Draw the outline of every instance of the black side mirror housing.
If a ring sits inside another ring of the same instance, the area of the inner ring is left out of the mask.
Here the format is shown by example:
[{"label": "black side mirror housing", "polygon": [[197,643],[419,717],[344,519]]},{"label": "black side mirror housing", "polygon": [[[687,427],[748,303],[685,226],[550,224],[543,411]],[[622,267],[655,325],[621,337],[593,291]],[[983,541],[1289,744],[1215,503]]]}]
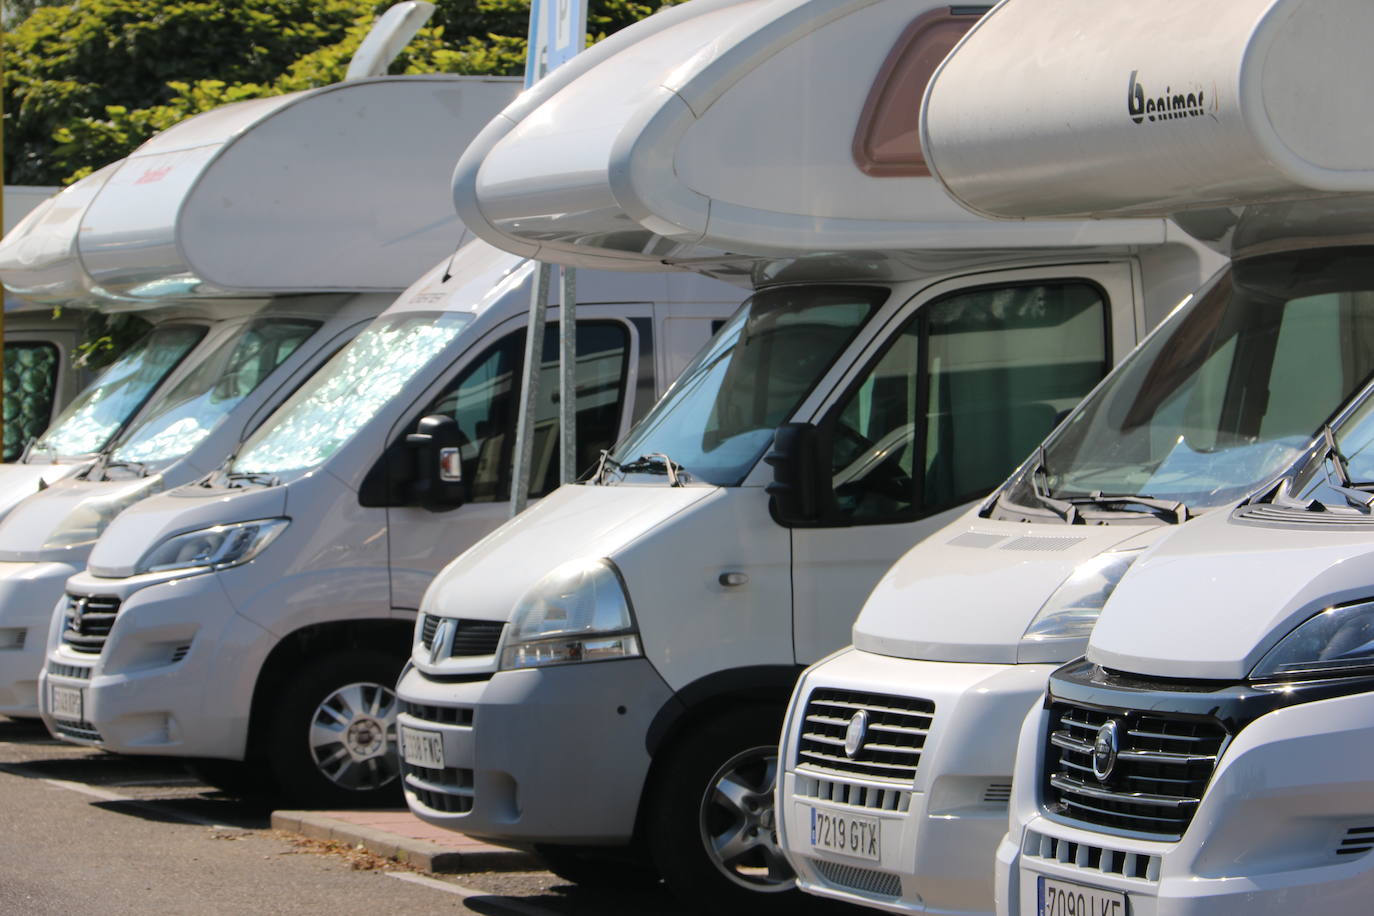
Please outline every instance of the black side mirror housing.
[{"label": "black side mirror housing", "polygon": [[804,527],[820,524],[823,512],[823,500],[820,457],[822,436],[819,428],[807,423],[788,423],[776,428],[772,445],[763,460],[774,468],[773,481],[766,486],[770,501],[770,514],[783,527]]},{"label": "black side mirror housing", "polygon": [[461,447],[462,435],[455,419],[450,416],[437,414],[424,417],[418,422],[416,432],[405,436],[405,447],[414,455],[413,474],[409,487],[409,502],[435,512],[443,511],[461,506],[465,500],[465,484],[462,478]]}]

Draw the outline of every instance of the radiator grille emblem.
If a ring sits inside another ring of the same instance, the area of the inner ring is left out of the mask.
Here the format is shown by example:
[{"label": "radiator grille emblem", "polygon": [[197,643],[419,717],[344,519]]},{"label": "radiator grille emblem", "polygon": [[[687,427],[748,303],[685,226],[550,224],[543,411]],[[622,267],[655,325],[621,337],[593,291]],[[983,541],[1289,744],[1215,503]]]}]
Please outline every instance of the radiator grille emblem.
[{"label": "radiator grille emblem", "polygon": [[856,757],[863,745],[867,730],[869,717],[867,711],[862,709],[854,713],[850,720],[845,733],[844,744],[844,750],[847,756],[852,759]]},{"label": "radiator grille emblem", "polygon": [[442,618],[439,623],[434,634],[430,648],[429,663],[434,664],[449,655],[456,624],[455,620],[451,618]]},{"label": "radiator grille emblem", "polygon": [[1094,776],[1101,782],[1109,781],[1117,761],[1119,750],[1119,720],[1110,719],[1098,729],[1092,747],[1092,767]]}]

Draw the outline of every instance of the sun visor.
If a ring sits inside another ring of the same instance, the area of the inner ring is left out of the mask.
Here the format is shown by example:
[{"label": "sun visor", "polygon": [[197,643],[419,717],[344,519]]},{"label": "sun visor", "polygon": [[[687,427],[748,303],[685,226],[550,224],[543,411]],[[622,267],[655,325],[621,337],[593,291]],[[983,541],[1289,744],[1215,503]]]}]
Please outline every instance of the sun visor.
[{"label": "sun visor", "polygon": [[76,251],[76,239],[81,220],[98,193],[121,163],[116,162],[78,181],[38,204],[0,239],[0,278],[7,292],[33,302],[54,305],[80,303],[90,299],[92,295],[88,278],[81,266]]},{"label": "sun visor", "polygon": [[1011,227],[976,217],[950,199],[928,174],[917,138],[919,100],[932,70],[981,14],[981,9],[902,0],[695,0],[618,32],[620,44],[567,74],[557,70],[489,126],[464,154],[454,173],[454,200],[467,227],[493,244],[542,259],[584,266],[661,269],[664,261],[727,256],[783,257],[825,253],[1049,247],[1106,243],[1143,244],[1163,239],[1162,221],[1091,228],[1055,223]]},{"label": "sun visor", "polygon": [[1374,66],[1367,44],[1374,31],[1374,5],[1365,0],[1233,0],[1203,5],[1191,0],[1004,0],[970,32],[930,82],[922,114],[922,141],[933,169],[952,195],[979,214],[1022,219],[1151,215],[1374,191],[1374,97],[1360,73]]},{"label": "sun visor", "polygon": [[76,243],[78,257],[91,285],[109,297],[155,302],[175,298],[317,292],[400,290],[456,247],[464,232],[447,196],[454,154],[518,93],[518,80],[440,76],[371,78],[278,97],[238,103],[192,118],[154,137],[120,163],[81,217]]}]

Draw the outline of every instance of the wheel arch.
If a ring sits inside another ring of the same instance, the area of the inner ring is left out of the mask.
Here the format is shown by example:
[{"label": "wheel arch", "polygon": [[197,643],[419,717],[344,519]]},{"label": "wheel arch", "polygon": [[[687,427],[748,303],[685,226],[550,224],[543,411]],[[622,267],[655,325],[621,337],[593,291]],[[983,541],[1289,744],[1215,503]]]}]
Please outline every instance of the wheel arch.
[{"label": "wheel arch", "polygon": [[688,684],[663,705],[650,724],[645,739],[651,762],[639,803],[635,827],[636,839],[644,839],[646,813],[673,748],[719,710],[751,706],[776,708],[781,718],[804,667],[800,665],[766,665],[743,667],[714,672]]},{"label": "wheel arch", "polygon": [[266,714],[272,707],[272,697],[289,680],[292,671],[323,653],[352,649],[386,650],[394,645],[398,660],[403,661],[407,656],[414,629],[414,622],[394,619],[355,619],[314,624],[299,628],[278,641],[266,658],[256,680],[250,712],[247,752],[249,759],[262,758],[266,749],[262,746],[265,735]]}]

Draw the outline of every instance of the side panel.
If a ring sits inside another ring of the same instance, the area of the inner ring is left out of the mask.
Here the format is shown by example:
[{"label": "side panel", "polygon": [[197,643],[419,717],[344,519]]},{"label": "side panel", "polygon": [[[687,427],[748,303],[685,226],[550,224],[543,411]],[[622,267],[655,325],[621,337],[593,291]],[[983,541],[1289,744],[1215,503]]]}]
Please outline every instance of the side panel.
[{"label": "side panel", "polygon": [[[929,287],[913,298],[816,414],[815,421],[834,424],[837,455],[845,436],[854,436],[853,414],[877,416],[892,402],[893,383],[913,374],[914,400],[925,402],[914,428],[909,424],[869,443],[859,457],[834,472],[836,498],[848,487],[861,493],[851,526],[792,529],[795,652],[797,663],[809,664],[850,642],[853,621],[879,578],[910,547],[954,519],[975,496],[964,483],[948,482],[949,470],[989,488],[1025,457],[1019,449],[1049,433],[1058,415],[1074,403],[1074,398],[1054,398],[1052,388],[1070,386],[1080,396],[1101,377],[1083,376],[1084,366],[1072,365],[1072,378],[1058,378],[1056,338],[1068,325],[1001,332],[1019,345],[981,352],[977,331],[944,333],[942,346],[913,345],[911,331],[929,303],[967,300],[968,309],[948,320],[965,324],[977,320],[980,307],[995,320],[1002,306],[982,295],[982,290],[1015,289],[1082,281],[1106,296],[1110,336],[1094,346],[1109,344],[1100,374],[1134,346],[1139,311],[1129,262],[1049,267],[971,275]],[[887,497],[893,487],[913,487],[912,477],[959,494],[959,506],[937,501],[932,512],[917,508],[917,518],[863,517],[870,503]],[[1000,384],[1016,386],[1019,371],[1038,369],[1036,383],[1049,386],[1024,403],[989,402],[979,382],[959,382],[959,377],[1005,374]],[[973,388],[973,395],[941,397],[940,385]],[[964,425],[985,433],[949,432]],[[869,420],[872,429],[883,430],[880,420]],[[913,373],[906,361],[920,359]],[[896,476],[904,459],[911,466]],[[900,457],[906,451],[917,451],[912,459]],[[945,454],[957,442],[961,451]]]}]

